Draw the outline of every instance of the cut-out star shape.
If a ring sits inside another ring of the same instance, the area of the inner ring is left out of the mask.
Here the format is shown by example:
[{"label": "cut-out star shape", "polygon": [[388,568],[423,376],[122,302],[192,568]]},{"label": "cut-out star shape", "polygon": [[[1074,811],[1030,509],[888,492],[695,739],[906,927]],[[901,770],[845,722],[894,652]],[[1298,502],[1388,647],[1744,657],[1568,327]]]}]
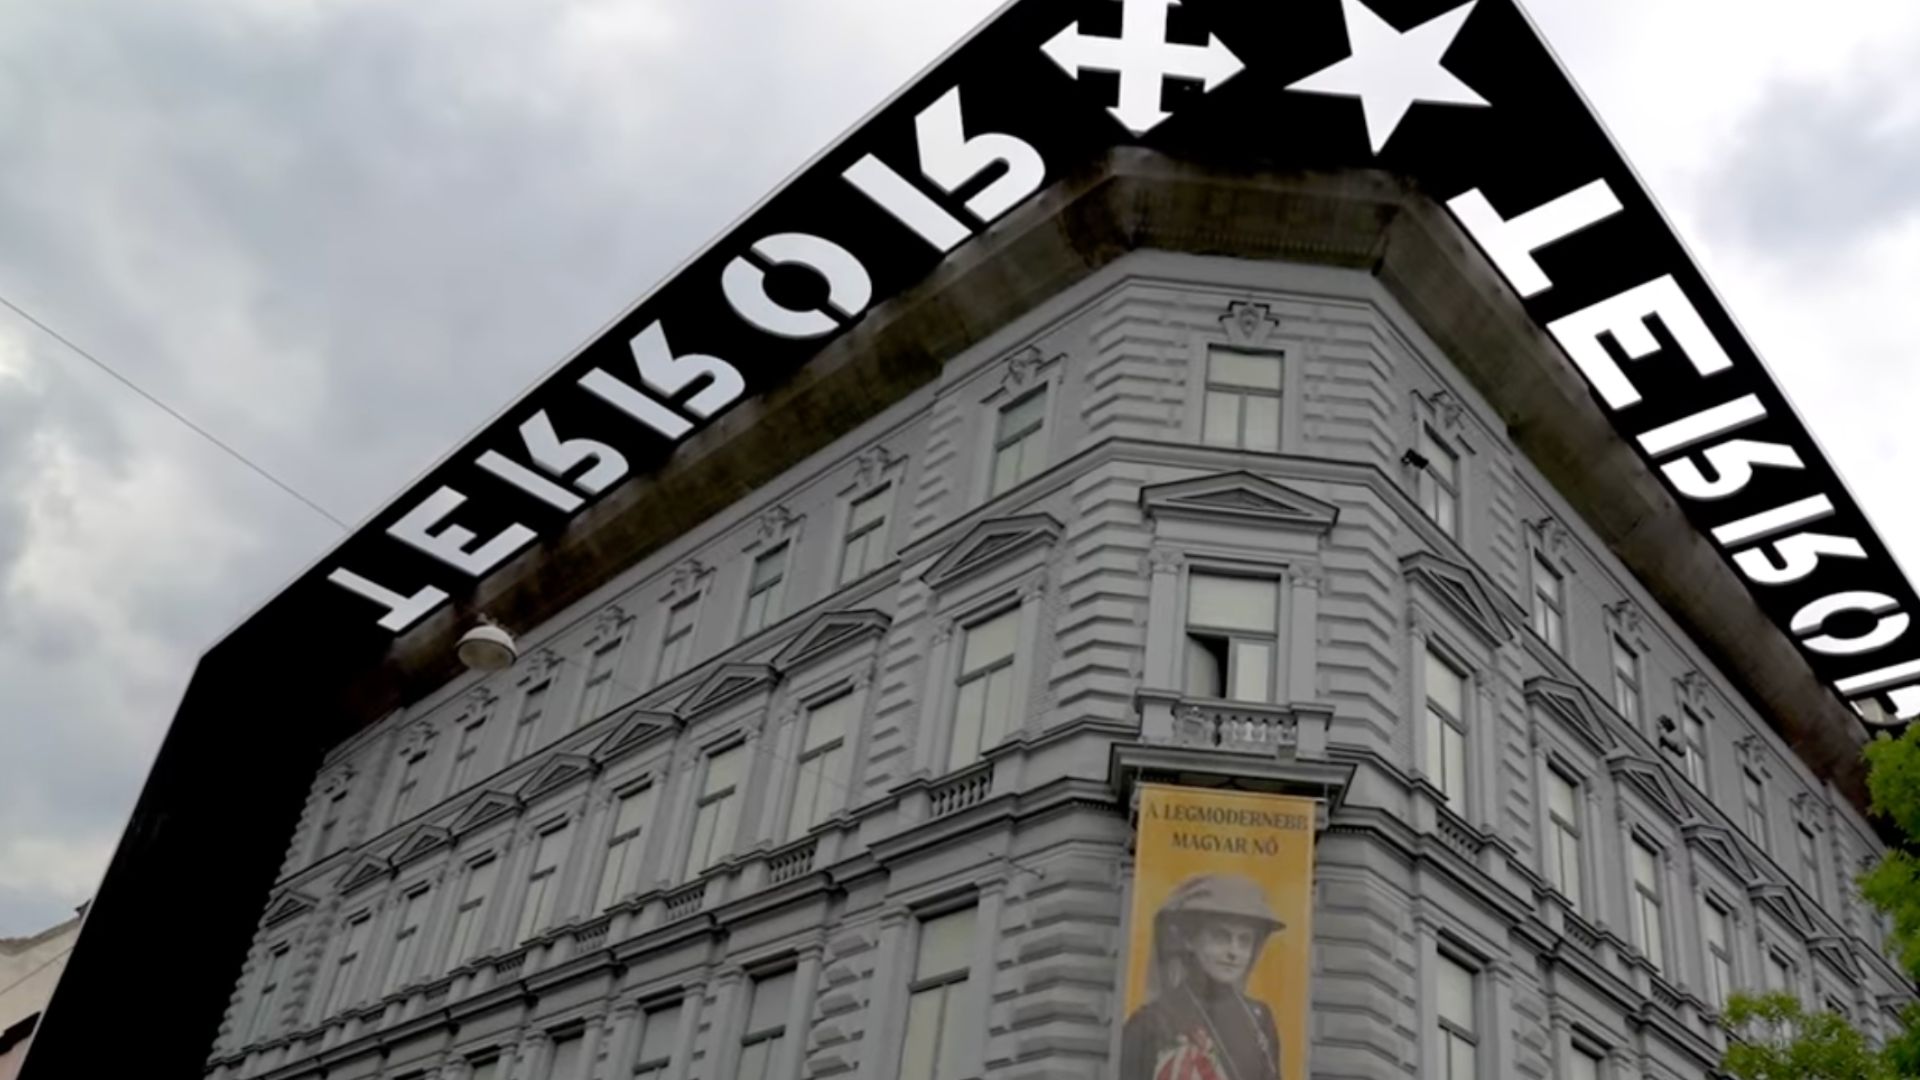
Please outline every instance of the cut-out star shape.
[{"label": "cut-out star shape", "polygon": [[1381,151],[1415,102],[1487,107],[1489,103],[1440,64],[1476,4],[1474,0],[1405,32],[1398,31],[1358,0],[1342,0],[1351,56],[1288,86],[1287,90],[1360,98],[1373,153]]}]

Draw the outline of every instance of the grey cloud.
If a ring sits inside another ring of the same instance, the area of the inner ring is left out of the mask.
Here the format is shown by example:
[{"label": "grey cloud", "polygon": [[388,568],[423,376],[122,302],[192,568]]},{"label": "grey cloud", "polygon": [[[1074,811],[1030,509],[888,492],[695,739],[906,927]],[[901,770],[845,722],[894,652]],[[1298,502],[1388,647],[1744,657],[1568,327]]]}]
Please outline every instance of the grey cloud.
[{"label": "grey cloud", "polygon": [[[771,0],[422,0],[406,4],[293,0],[105,0],[89,5],[14,5],[0,21],[0,289],[350,521],[372,509],[988,12],[996,0],[954,0],[924,8],[857,0],[798,5]],[[336,538],[335,530],[1,312],[0,340],[27,343],[32,380],[0,383],[0,935],[31,932],[64,918],[92,885],[199,651]]]},{"label": "grey cloud", "polygon": [[1770,86],[1732,134],[1732,145],[1704,187],[1722,194],[1706,205],[1703,216],[1709,229],[1751,246],[1785,249],[1794,254],[1819,258],[1843,254],[1859,241],[1920,212],[1920,112],[1901,100],[1912,88],[1911,63],[1902,70],[1863,71],[1847,82],[1781,81]]}]

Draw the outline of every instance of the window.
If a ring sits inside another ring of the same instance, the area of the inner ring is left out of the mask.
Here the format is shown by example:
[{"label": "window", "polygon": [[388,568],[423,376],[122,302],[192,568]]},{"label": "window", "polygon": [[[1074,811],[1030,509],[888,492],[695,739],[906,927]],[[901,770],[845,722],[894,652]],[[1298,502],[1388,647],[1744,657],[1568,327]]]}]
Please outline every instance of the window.
[{"label": "window", "polygon": [[404,821],[413,811],[416,797],[427,754],[426,750],[417,750],[404,757],[397,789],[393,817],[394,822]]},{"label": "window", "polygon": [[1567,1080],[1601,1080],[1604,1073],[1601,1056],[1578,1046],[1574,1046],[1569,1057],[1569,1067],[1567,1073]]},{"label": "window", "polygon": [[348,792],[344,787],[329,796],[323,808],[321,822],[317,842],[316,858],[323,858],[332,853],[339,839],[338,828],[344,812],[344,805]]},{"label": "window", "polygon": [[783,1048],[786,1010],[796,990],[794,973],[790,971],[754,980],[751,987],[751,998],[735,1080],[772,1080],[775,1074],[773,1070]]},{"label": "window", "polygon": [[842,808],[848,793],[851,752],[848,735],[857,725],[862,703],[860,695],[850,692],[809,708],[806,720],[806,727],[799,757],[793,811],[790,817],[789,839],[796,839],[810,831]]},{"label": "window", "polygon": [[497,878],[498,862],[491,858],[469,866],[461,902],[455,913],[452,930],[448,963],[450,967],[457,966],[472,958],[480,947],[485,913]]},{"label": "window", "polygon": [[1636,837],[1630,844],[1630,867],[1633,891],[1631,916],[1636,942],[1656,970],[1665,970],[1665,962],[1661,891],[1659,877],[1659,854]]},{"label": "window", "polygon": [[284,976],[291,945],[281,944],[272,949],[268,955],[258,992],[255,998],[255,1009],[245,1032],[245,1039],[250,1042],[269,1032],[272,1012]]},{"label": "window", "polygon": [[1549,817],[1549,834],[1546,854],[1548,877],[1551,883],[1571,904],[1577,912],[1580,908],[1582,899],[1580,787],[1556,769],[1549,768],[1547,782]]},{"label": "window", "polygon": [[331,1016],[339,1012],[354,1000],[353,994],[361,960],[368,944],[372,922],[370,913],[363,913],[352,919],[346,926],[343,944],[336,960],[333,980],[328,997],[324,1015]]},{"label": "window", "polygon": [[1012,668],[1017,641],[1019,612],[1017,608],[965,628],[962,635],[961,666],[957,687],[957,702],[947,764],[948,771],[960,769],[980,759],[982,751],[998,744],[1006,733],[1010,711],[1013,707]]},{"label": "window", "polygon": [[583,1044],[583,1035],[578,1031],[555,1038],[546,1073],[547,1080],[576,1080],[581,1071]]},{"label": "window", "polygon": [[1418,493],[1421,508],[1447,535],[1457,537],[1457,515],[1459,495],[1459,464],[1457,454],[1445,446],[1437,436],[1423,426],[1421,430],[1418,453],[1427,461],[1419,476]]},{"label": "window", "polygon": [[752,564],[741,634],[744,638],[779,620],[783,603],[785,570],[788,552],[787,544],[781,544],[759,555]]},{"label": "window", "polygon": [[898,1080],[956,1080],[960,1071],[959,1053],[968,1035],[960,1028],[974,947],[975,910],[970,908],[922,921],[920,925],[913,978],[909,986],[906,1033]]},{"label": "window", "polygon": [[1440,1059],[1440,1080],[1477,1080],[1477,973],[1442,953],[1438,958],[1437,1006]]},{"label": "window", "polygon": [[1282,361],[1280,356],[1216,349],[1208,352],[1202,440],[1208,445],[1272,452],[1279,451],[1282,378]]},{"label": "window", "polygon": [[491,1058],[486,1060],[473,1062],[467,1080],[503,1080],[499,1073],[499,1058]]},{"label": "window", "polygon": [[420,940],[428,909],[429,890],[422,888],[407,894],[403,900],[395,935],[385,986],[385,993],[397,990],[415,975],[420,947]]},{"label": "window", "polygon": [[663,639],[655,683],[663,683],[677,676],[687,669],[691,660],[693,639],[699,596],[695,595],[671,607]]},{"label": "window", "polygon": [[886,526],[892,491],[890,484],[854,501],[850,506],[846,538],[841,556],[838,584],[844,586],[877,569],[885,560],[888,539]]},{"label": "window", "polygon": [[1440,789],[1449,808],[1463,816],[1466,811],[1466,767],[1465,676],[1429,649],[1424,664],[1426,757],[1425,770],[1430,780]]},{"label": "window", "polygon": [[593,651],[590,656],[576,725],[584,725],[604,713],[612,701],[616,663],[622,642],[616,639]]},{"label": "window", "polygon": [[1533,577],[1532,630],[1556,652],[1563,652],[1564,582],[1560,573],[1550,565],[1544,557],[1536,555],[1533,564]]},{"label": "window", "polygon": [[1640,718],[1640,689],[1639,658],[1621,638],[1615,635],[1612,639],[1613,701],[1614,707],[1629,724],[1637,726]]},{"label": "window", "polygon": [[525,942],[550,923],[556,906],[559,887],[557,872],[565,857],[570,833],[570,825],[562,826],[539,835],[529,874],[526,896],[521,909],[521,917],[516,941]]},{"label": "window", "polygon": [[680,1024],[682,1005],[675,1004],[646,1011],[643,1017],[638,1056],[634,1072],[635,1080],[664,1080],[672,1063],[672,1055]]},{"label": "window", "polygon": [[625,894],[630,867],[637,867],[642,850],[642,837],[646,821],[651,817],[655,793],[651,786],[619,796],[614,812],[614,820],[598,890],[595,911],[604,911],[613,906]]},{"label": "window", "polygon": [[1278,585],[1276,581],[1197,574],[1189,577],[1186,658],[1186,692],[1197,696],[1255,702],[1272,702],[1275,698],[1278,607]]},{"label": "window", "polygon": [[1682,717],[1683,767],[1688,780],[1698,789],[1705,793],[1708,789],[1707,780],[1706,735],[1704,721],[1690,709],[1682,707]]},{"label": "window", "polygon": [[1789,960],[1780,952],[1770,948],[1766,950],[1765,978],[1767,991],[1795,994],[1793,967]]},{"label": "window", "polygon": [[1806,889],[1816,900],[1820,899],[1818,860],[1815,833],[1810,825],[1803,823],[1796,823],[1796,843],[1801,881]]},{"label": "window", "polygon": [[747,753],[744,745],[709,755],[701,793],[698,800],[686,870],[688,876],[703,872],[729,853],[737,830],[740,802],[739,791]]},{"label": "window", "polygon": [[999,413],[995,441],[989,497],[996,497],[1016,486],[1038,472],[1043,462],[1040,443],[1043,432],[1047,402],[1046,390],[1041,388],[1002,408]]},{"label": "window", "polygon": [[534,747],[550,684],[544,682],[527,690],[522,703],[520,714],[515,726],[508,758],[509,762],[521,759]]},{"label": "window", "polygon": [[1706,951],[1707,986],[1709,1002],[1717,1009],[1723,1009],[1734,988],[1728,913],[1710,899],[1703,904],[1702,932]]},{"label": "window", "polygon": [[489,717],[482,715],[462,725],[455,755],[449,789],[450,794],[464,789],[474,777],[475,759],[482,742]]},{"label": "window", "polygon": [[1751,769],[1744,769],[1743,774],[1743,792],[1746,830],[1751,838],[1764,849],[1767,845],[1767,820],[1764,783],[1759,775]]}]

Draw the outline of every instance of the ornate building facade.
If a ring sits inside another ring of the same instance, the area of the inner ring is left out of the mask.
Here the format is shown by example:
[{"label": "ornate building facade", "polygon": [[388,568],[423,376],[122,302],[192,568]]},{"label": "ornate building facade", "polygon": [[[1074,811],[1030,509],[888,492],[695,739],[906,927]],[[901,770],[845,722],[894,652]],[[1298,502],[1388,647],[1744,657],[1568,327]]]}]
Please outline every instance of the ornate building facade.
[{"label": "ornate building facade", "polygon": [[1115,259],[944,361],[939,376],[597,587],[558,618],[516,630],[522,655],[509,671],[459,677],[334,747],[313,785],[206,1070],[209,1080],[933,1080],[1115,1077],[1126,954],[1132,795],[1140,779],[1311,794],[1323,800],[1315,875],[1309,1061],[1313,1075],[1647,1080],[1708,1075],[1724,1043],[1717,1012],[1729,992],[1782,987],[1876,1029],[1909,995],[1851,878],[1881,847],[1861,812],[1779,736],[1780,719],[1613,552],[1617,534],[1521,450],[1511,385],[1471,375],[1404,297],[1369,269],[1142,249]]}]

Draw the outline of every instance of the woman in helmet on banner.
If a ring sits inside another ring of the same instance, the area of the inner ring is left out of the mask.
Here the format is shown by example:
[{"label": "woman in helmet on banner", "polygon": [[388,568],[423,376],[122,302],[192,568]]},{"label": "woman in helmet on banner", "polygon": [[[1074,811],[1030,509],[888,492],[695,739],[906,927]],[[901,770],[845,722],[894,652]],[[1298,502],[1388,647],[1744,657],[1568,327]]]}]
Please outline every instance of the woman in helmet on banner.
[{"label": "woman in helmet on banner", "polygon": [[1246,995],[1246,979],[1271,935],[1285,927],[1272,911],[1259,884],[1238,875],[1210,874],[1187,878],[1170,893],[1153,918],[1147,1001],[1128,1016],[1122,1033],[1121,1080],[1281,1080],[1281,1045],[1269,1005]]}]

